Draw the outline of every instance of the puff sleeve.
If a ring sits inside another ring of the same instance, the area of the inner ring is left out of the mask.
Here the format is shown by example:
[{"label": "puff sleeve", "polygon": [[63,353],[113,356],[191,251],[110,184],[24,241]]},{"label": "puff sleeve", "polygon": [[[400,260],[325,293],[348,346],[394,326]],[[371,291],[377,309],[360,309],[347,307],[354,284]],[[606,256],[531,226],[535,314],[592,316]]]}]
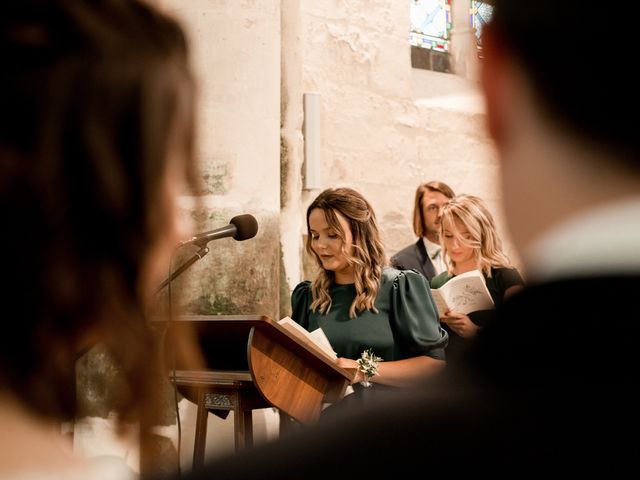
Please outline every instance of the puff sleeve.
[{"label": "puff sleeve", "polygon": [[309,315],[312,295],[311,294],[311,281],[303,281],[295,287],[291,295],[291,303],[292,311],[291,318],[306,329],[309,330]]},{"label": "puff sleeve", "polygon": [[396,358],[406,358],[424,355],[441,360],[445,360],[445,348],[448,342],[448,334],[440,325],[436,308],[430,292],[430,287],[425,277],[412,270],[398,271],[392,281],[390,304],[390,321],[395,339]]}]

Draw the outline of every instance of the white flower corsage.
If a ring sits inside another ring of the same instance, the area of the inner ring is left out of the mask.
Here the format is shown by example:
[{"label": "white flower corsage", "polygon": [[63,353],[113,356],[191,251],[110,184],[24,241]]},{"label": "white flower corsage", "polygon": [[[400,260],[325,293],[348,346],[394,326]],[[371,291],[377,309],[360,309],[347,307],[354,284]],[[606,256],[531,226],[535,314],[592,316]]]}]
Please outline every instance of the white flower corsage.
[{"label": "white flower corsage", "polygon": [[374,376],[378,374],[378,370],[379,362],[383,360],[381,357],[376,356],[371,348],[362,352],[361,358],[357,360],[358,366],[358,370],[363,373],[364,380],[360,382],[364,387],[369,387],[373,384],[369,380]]}]

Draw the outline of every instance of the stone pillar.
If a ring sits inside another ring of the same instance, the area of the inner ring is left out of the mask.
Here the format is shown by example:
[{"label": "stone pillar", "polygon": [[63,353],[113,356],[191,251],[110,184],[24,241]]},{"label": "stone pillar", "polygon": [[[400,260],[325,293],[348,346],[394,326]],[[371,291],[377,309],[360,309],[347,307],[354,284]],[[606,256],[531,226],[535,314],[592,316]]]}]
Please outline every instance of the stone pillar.
[{"label": "stone pillar", "polygon": [[280,163],[281,174],[280,197],[280,242],[282,262],[280,284],[280,316],[290,315],[290,292],[302,278],[301,254],[304,247],[301,233],[304,227],[302,213],[304,209],[301,196],[302,184],[301,170],[304,159],[304,143],[302,134],[303,120],[303,61],[304,55],[301,38],[303,34],[302,29],[301,8],[299,0],[282,0],[281,5],[281,128],[280,132],[281,140]]},{"label": "stone pillar", "polygon": [[470,80],[478,81],[478,64],[477,45],[475,29],[471,26],[470,14],[471,0],[452,0],[451,8],[452,12],[451,49],[451,63],[453,71],[455,74]]}]

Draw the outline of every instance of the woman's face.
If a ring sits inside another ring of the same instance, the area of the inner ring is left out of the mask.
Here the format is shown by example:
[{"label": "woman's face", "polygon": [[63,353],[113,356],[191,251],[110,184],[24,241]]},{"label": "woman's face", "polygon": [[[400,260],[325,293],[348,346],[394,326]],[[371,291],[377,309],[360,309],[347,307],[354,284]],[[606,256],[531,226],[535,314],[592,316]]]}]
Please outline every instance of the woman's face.
[{"label": "woman's face", "polygon": [[336,210],[335,213],[345,236],[344,243],[338,234],[328,223],[326,219],[324,210],[320,209],[313,209],[309,216],[309,227],[311,235],[311,248],[319,257],[324,269],[334,272],[336,283],[345,284],[354,282],[354,271],[352,266],[343,252],[343,250],[351,253],[353,249],[353,236],[347,219]]},{"label": "woman's face", "polygon": [[443,227],[443,242],[449,257],[454,261],[457,266],[476,262],[474,253],[475,249],[467,244],[462,242],[462,239],[471,240],[471,236],[466,226],[457,218],[452,223],[451,219],[444,220]]}]

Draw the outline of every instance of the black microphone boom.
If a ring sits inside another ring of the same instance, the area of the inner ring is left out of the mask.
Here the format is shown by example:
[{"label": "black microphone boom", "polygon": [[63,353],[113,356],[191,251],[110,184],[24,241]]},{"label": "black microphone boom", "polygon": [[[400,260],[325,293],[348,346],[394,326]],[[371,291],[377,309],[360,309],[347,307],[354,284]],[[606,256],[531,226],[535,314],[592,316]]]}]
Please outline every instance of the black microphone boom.
[{"label": "black microphone boom", "polygon": [[209,242],[216,239],[228,237],[232,237],[236,240],[240,241],[252,238],[257,234],[258,228],[258,224],[255,218],[249,214],[242,214],[232,218],[227,226],[195,235],[194,237],[179,244],[179,246],[183,246],[189,244],[200,246],[204,246]]},{"label": "black microphone boom", "polygon": [[170,273],[169,277],[162,282],[157,289],[156,294],[166,286],[175,278],[182,273],[194,263],[198,260],[203,258],[210,250],[206,245],[209,241],[220,238],[231,237],[239,241],[252,238],[257,234],[258,226],[256,219],[252,215],[244,214],[232,218],[227,226],[211,231],[198,234],[190,239],[179,244],[177,248],[190,244],[198,246],[199,250],[195,253],[177,269]]}]

